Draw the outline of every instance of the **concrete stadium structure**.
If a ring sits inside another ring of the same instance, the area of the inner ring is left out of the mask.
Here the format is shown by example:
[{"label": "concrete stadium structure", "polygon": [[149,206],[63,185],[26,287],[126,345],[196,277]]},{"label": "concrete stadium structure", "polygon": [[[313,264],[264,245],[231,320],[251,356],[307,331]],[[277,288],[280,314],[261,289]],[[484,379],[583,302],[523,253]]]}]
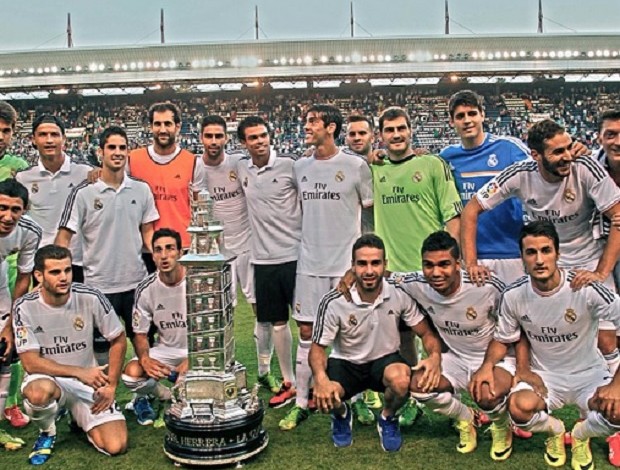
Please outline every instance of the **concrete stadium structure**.
[{"label": "concrete stadium structure", "polygon": [[382,84],[434,84],[447,77],[481,83],[497,81],[527,83],[538,78],[561,76],[572,82],[620,81],[620,35],[604,34],[576,34],[564,35],[539,34],[505,36],[487,35],[465,36],[439,36],[318,40],[265,41],[162,45],[134,47],[80,48],[0,54],[0,92],[5,99],[16,98],[15,93],[44,98],[51,92],[62,93],[72,90],[159,86],[175,85],[204,86],[207,92],[209,85],[226,89],[226,84],[284,83],[312,87],[315,80],[333,80],[336,87],[339,80],[380,80]]}]

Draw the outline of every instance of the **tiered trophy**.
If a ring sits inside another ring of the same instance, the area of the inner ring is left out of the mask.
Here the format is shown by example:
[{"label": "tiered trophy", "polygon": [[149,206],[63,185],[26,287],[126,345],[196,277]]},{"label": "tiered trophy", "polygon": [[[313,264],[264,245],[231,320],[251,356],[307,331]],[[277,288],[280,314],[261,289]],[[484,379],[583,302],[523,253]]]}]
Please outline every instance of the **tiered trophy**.
[{"label": "tiered trophy", "polygon": [[187,374],[179,378],[172,391],[173,402],[164,417],[167,430],[164,443],[164,453],[175,462],[187,465],[221,465],[237,463],[260,453],[268,445],[268,435],[262,426],[264,407],[257,394],[258,386],[248,390],[245,367],[235,360],[235,342],[234,338],[230,259],[221,254],[223,225],[213,216],[213,202],[207,191],[201,191],[196,201],[192,201],[192,223],[188,230],[192,238],[190,251],[179,260],[186,269],[186,290],[189,366]]}]

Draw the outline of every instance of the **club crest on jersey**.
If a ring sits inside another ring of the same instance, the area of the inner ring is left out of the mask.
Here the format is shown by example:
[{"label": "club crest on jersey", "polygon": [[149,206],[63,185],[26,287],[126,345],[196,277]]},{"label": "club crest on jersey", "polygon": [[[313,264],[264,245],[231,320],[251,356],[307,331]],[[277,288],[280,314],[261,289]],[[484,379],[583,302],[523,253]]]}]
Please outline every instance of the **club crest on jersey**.
[{"label": "club crest on jersey", "polygon": [[571,324],[575,322],[577,318],[576,312],[574,311],[575,310],[570,308],[565,311],[564,318],[566,322],[571,323]]},{"label": "club crest on jersey", "polygon": [[237,179],[237,175],[235,171],[230,171],[229,174],[229,179],[231,182],[235,182]]},{"label": "club crest on jersey", "polygon": [[468,307],[466,311],[466,318],[469,320],[474,320],[477,318],[477,314],[476,310],[472,307]]},{"label": "club crest on jersey", "polygon": [[498,161],[497,156],[496,154],[490,154],[487,161],[487,165],[492,168],[498,165]]},{"label": "club crest on jersey", "polygon": [[422,181],[423,178],[421,173],[418,171],[414,173],[412,177],[413,182],[414,182],[418,183]]},{"label": "club crest on jersey", "polygon": [[344,173],[342,171],[338,171],[335,176],[335,180],[336,182],[340,182],[344,181],[345,177]]},{"label": "club crest on jersey", "polygon": [[73,326],[76,331],[82,331],[84,327],[84,321],[82,317],[78,316],[74,318],[73,322]]},{"label": "club crest on jersey", "polygon": [[574,201],[576,197],[575,192],[571,189],[570,188],[565,190],[564,195],[563,197],[566,202],[570,203]]},{"label": "club crest on jersey", "polygon": [[133,312],[132,317],[132,325],[135,329],[136,328],[139,326],[140,315],[138,311],[137,310]]},{"label": "club crest on jersey", "polygon": [[248,179],[249,178],[245,177],[243,182],[243,186],[247,188],[248,184]]},{"label": "club crest on jersey", "polygon": [[103,208],[103,204],[101,200],[98,198],[97,197],[94,201],[94,209],[99,210],[100,210]]},{"label": "club crest on jersey", "polygon": [[38,193],[39,189],[39,187],[37,183],[33,183],[31,187],[31,193],[34,194]]},{"label": "club crest on jersey", "polygon": [[349,315],[349,319],[348,321],[351,326],[357,326],[358,322],[357,318],[356,318],[355,314],[351,314]]}]

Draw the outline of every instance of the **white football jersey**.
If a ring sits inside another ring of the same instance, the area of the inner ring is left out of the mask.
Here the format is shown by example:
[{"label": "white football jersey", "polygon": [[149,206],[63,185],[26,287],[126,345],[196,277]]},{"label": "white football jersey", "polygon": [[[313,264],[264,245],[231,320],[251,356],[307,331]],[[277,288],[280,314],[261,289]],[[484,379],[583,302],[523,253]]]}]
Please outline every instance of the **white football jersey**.
[{"label": "white football jersey", "polygon": [[223,162],[217,166],[212,166],[204,164],[202,157],[198,157],[204,176],[205,186],[214,202],[214,216],[224,224],[224,254],[238,255],[250,250],[250,238],[251,232],[245,195],[243,191],[237,168],[239,161],[244,158],[243,154],[238,153],[234,154],[225,154]]},{"label": "white football jersey", "polygon": [[29,293],[16,300],[14,307],[13,326],[15,334],[17,352],[37,351],[43,357],[64,365],[83,367],[93,367],[97,365],[93,349],[94,328],[96,327],[109,342],[122,334],[124,329],[117,315],[105,295],[96,289],[74,282],[71,287],[69,299],[65,305],[58,307],[51,306],[44,302],[38,290]]},{"label": "white football jersey", "polygon": [[167,347],[187,350],[186,279],[174,286],[168,286],[160,280],[158,272],[154,272],[143,280],[136,289],[133,317],[132,321],[134,332],[147,334],[152,324],[156,327],[158,334],[157,343]]},{"label": "white football jersey", "polygon": [[8,264],[5,259],[9,256],[17,253],[17,268],[20,273],[29,273],[33,271],[34,265],[34,257],[36,252],[39,247],[42,236],[42,230],[39,225],[26,215],[22,215],[12,232],[4,237],[0,237],[0,287],[6,286],[8,282]]},{"label": "white football jersey", "polygon": [[465,271],[461,271],[461,284],[458,290],[451,296],[445,297],[432,288],[421,273],[393,273],[390,278],[412,297],[416,299],[426,311],[428,319],[434,324],[440,337],[449,349],[460,357],[482,362],[484,358],[488,344],[492,340],[497,318],[497,309],[502,292],[505,287],[504,283],[494,276],[481,287],[476,286]]},{"label": "white football jersey", "polygon": [[373,200],[372,176],[364,158],[350,151],[340,150],[335,156],[327,160],[318,160],[313,156],[295,161],[294,169],[302,208],[302,234],[297,273],[315,276],[339,276],[351,266],[351,249],[355,241],[361,234],[361,208],[372,206]]},{"label": "white football jersey", "polygon": [[487,183],[476,195],[478,201],[485,210],[489,210],[511,197],[521,198],[529,220],[547,220],[555,224],[560,240],[560,265],[566,267],[585,267],[601,256],[603,249],[603,241],[594,239],[592,227],[592,220],[596,210],[604,212],[620,201],[620,190],[602,167],[591,157],[578,157],[572,164],[569,176],[557,183],[551,183],[544,180],[539,172],[537,162],[533,161],[518,162],[510,166],[495,178]]},{"label": "white football jersey", "polygon": [[399,324],[401,320],[411,328],[424,320],[423,310],[418,303],[399,287],[384,279],[382,291],[373,304],[366,303],[361,300],[354,285],[351,289],[352,302],[348,301],[334,289],[326,294],[321,301],[313,331],[312,341],[322,346],[333,346],[330,357],[341,359],[357,364],[364,364],[398,351],[400,344]]},{"label": "white football jersey", "polygon": [[616,329],[620,328],[620,298],[601,283],[594,283],[577,291],[571,290],[570,283],[574,276],[574,271],[562,272],[562,278],[559,286],[551,292],[543,293],[534,289],[529,277],[524,277],[507,288],[500,301],[498,326],[494,338],[503,343],[517,342],[523,329],[531,345],[531,360],[533,368],[558,374],[578,374],[596,368],[607,368],[604,358],[597,347],[599,320],[606,320],[614,323]]}]

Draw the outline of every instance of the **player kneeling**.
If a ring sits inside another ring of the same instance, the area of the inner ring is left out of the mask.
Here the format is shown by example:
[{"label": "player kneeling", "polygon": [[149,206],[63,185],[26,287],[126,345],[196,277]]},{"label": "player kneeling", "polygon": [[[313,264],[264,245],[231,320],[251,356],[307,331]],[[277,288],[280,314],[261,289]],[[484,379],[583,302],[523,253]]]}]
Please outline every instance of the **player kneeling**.
[{"label": "player kneeling", "polygon": [[575,405],[585,420],[576,424],[572,431],[572,468],[576,470],[593,469],[590,438],[608,436],[620,430],[620,417],[617,413],[617,404],[620,393],[620,374],[612,377],[602,356],[596,347],[599,320],[611,321],[617,329],[620,325],[620,299],[601,283],[595,282],[577,291],[572,290],[570,284],[576,273],[559,269],[557,263],[559,256],[559,238],[554,226],[549,221],[535,221],[524,227],[520,237],[521,253],[528,276],[514,283],[504,291],[499,311],[499,320],[493,341],[489,344],[483,365],[472,378],[471,387],[475,398],[484,387],[497,396],[492,369],[506,354],[507,344],[518,341],[523,331],[530,343],[530,362],[524,369],[519,359],[517,375],[519,382],[511,391],[508,400],[508,413],[516,425],[529,431],[547,433],[545,460],[548,465],[555,467],[563,466],[566,460],[564,440],[565,428],[562,421],[548,413],[569,404]]},{"label": "player kneeling", "polygon": [[[420,337],[429,356],[415,368],[425,371],[420,381],[425,392],[437,386],[440,376],[440,343],[438,337],[433,333],[416,301],[397,286],[383,279],[386,266],[385,249],[382,240],[374,235],[368,234],[361,237],[355,242],[352,252],[352,270],[356,279],[350,290],[352,302],[347,301],[344,295],[334,290],[325,295],[321,301],[314,329],[309,359],[315,381],[314,396],[319,409],[332,414],[332,438],[336,447],[346,447],[352,445],[352,412],[345,400],[369,388],[384,393],[384,407],[376,424],[384,451],[396,451],[400,449],[402,441],[396,412],[409,397],[410,367],[398,353],[400,341],[398,326],[401,319]],[[334,346],[328,360],[326,354],[326,347]]]},{"label": "player kneeling", "polygon": [[[55,420],[60,408],[67,408],[80,428],[86,432],[89,440],[98,450],[108,455],[115,455],[124,452],[127,446],[127,431],[125,420],[114,399],[126,349],[126,338],[123,327],[111,305],[103,294],[97,290],[72,281],[71,254],[69,250],[55,245],[47,245],[36,252],[34,263],[34,274],[41,288],[23,296],[15,302],[13,321],[17,350],[27,375],[22,386],[24,408],[40,432],[29,458],[31,464],[38,465],[45,463],[51,455],[56,439]],[[93,340],[95,327],[111,344],[108,365],[97,366],[93,350]]]},{"label": "player kneeling", "polygon": [[[182,253],[180,234],[174,230],[162,228],[154,232],[152,240],[153,260],[157,268],[156,272],[146,277],[137,287],[133,316],[134,342],[135,357],[126,365],[122,378],[125,386],[137,394],[133,407],[139,424],[144,425],[153,424],[157,427],[164,427],[163,419],[158,419],[149,401],[149,395],[153,395],[161,401],[171,400],[171,391],[158,381],[167,378],[174,381],[178,375],[186,372],[188,367],[187,329],[186,318],[186,291],[185,268],[178,262]],[[158,334],[158,339],[153,348],[149,346],[148,333],[153,326]]]}]

